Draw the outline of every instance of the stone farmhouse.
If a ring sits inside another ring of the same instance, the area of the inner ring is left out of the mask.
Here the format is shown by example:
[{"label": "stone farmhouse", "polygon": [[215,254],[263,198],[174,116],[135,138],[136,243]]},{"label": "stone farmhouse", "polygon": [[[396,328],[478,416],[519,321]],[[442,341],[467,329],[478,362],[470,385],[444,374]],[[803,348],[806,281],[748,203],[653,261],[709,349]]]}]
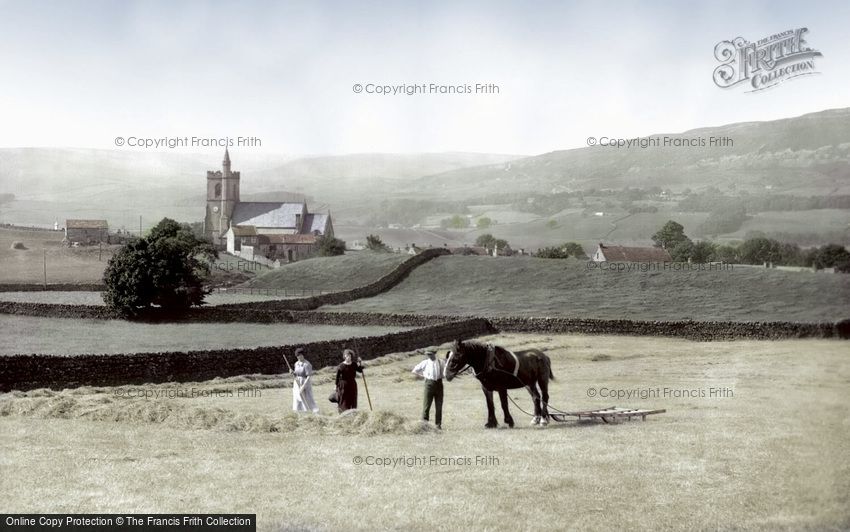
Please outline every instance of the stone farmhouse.
[{"label": "stone farmhouse", "polygon": [[672,262],[672,259],[667,250],[659,247],[636,247],[614,246],[605,246],[603,243],[599,243],[598,247],[590,259],[595,262]]},{"label": "stone farmhouse", "polygon": [[108,224],[106,220],[66,219],[65,228],[65,241],[69,244],[87,244],[109,243]]}]

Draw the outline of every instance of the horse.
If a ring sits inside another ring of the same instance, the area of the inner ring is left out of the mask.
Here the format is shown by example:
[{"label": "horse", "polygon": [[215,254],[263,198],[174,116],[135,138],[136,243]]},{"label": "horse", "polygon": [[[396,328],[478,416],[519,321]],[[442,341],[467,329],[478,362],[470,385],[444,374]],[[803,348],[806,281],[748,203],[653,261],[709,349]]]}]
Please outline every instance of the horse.
[{"label": "horse", "polygon": [[514,427],[514,421],[510,414],[507,401],[507,390],[525,387],[531,395],[534,405],[534,417],[531,424],[544,426],[549,423],[548,402],[549,398],[548,389],[549,380],[555,380],[551,367],[550,358],[540,350],[534,349],[512,352],[502,347],[473,341],[455,340],[446,362],[446,380],[450,381],[467,368],[471,368],[475,376],[480,382],[486,401],[488,412],[486,428],[494,428],[498,426],[494,411],[493,392],[498,391],[505,422],[509,427]]}]

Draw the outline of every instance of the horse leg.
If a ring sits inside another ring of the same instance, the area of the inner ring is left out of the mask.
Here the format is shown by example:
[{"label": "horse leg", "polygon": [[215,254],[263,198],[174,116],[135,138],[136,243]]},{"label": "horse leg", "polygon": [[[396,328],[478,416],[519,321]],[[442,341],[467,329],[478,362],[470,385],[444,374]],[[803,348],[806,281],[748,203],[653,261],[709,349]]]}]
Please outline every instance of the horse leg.
[{"label": "horse leg", "polygon": [[488,417],[486,425],[485,423],[485,428],[494,428],[498,426],[498,424],[495,415],[495,409],[492,395],[492,391],[485,389],[482,385],[482,390],[485,396],[488,412]]},{"label": "horse leg", "polygon": [[542,402],[541,407],[541,425],[548,425],[549,421],[548,403],[549,399],[548,386],[548,374],[544,374],[540,379],[538,383],[540,390]]},{"label": "horse leg", "polygon": [[541,421],[540,395],[537,389],[535,383],[530,386],[526,386],[532,398],[534,409],[534,416],[531,423],[532,425],[536,425]]},{"label": "horse leg", "polygon": [[499,392],[500,401],[504,416],[504,420],[507,425],[512,428],[514,427],[514,421],[511,415],[510,415],[507,396],[507,389],[500,389]]}]

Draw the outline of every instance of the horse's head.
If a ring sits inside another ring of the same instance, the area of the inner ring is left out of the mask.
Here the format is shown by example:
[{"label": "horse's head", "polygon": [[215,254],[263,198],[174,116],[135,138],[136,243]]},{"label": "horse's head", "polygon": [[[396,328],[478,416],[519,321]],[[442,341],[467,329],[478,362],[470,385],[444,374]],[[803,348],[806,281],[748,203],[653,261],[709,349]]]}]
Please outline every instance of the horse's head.
[{"label": "horse's head", "polygon": [[466,354],[463,348],[463,344],[460,340],[456,340],[452,345],[447,358],[446,367],[446,380],[450,381],[461,371],[467,366]]}]

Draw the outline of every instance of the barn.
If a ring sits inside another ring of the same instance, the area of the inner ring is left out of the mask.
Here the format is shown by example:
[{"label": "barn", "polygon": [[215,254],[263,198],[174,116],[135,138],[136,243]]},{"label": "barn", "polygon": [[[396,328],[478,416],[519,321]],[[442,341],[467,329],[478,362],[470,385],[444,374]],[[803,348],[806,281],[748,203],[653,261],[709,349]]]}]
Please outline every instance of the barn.
[{"label": "barn", "polygon": [[106,220],[66,219],[65,230],[65,241],[70,244],[76,243],[85,245],[92,244],[96,244],[102,242],[107,244],[109,240],[108,229],[108,224]]},{"label": "barn", "polygon": [[672,258],[666,249],[658,247],[637,247],[615,246],[607,246],[600,242],[597,249],[590,259],[595,262],[638,262],[643,263],[672,262]]}]

